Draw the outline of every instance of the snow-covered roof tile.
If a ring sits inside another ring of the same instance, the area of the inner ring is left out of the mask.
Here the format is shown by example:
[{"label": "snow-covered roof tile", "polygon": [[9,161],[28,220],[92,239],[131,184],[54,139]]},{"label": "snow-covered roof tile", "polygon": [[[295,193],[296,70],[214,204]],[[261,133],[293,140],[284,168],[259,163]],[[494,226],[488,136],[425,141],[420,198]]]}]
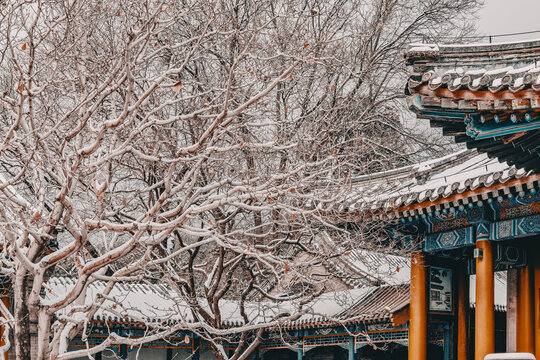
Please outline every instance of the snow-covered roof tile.
[{"label": "snow-covered roof tile", "polygon": [[[296,320],[287,322],[286,327],[292,328],[331,322],[349,321],[382,320],[391,318],[392,314],[409,305],[410,266],[408,258],[383,254],[378,256],[372,252],[359,252],[357,260],[351,260],[354,266],[366,269],[374,264],[367,265],[366,258],[384,266],[381,272],[385,273],[386,285],[368,286],[342,291],[324,293],[310,304],[310,311]],[[148,284],[141,286],[124,284],[117,287],[108,295],[117,302],[107,300],[93,317],[94,321],[120,321],[137,323],[143,320],[154,323],[195,322],[186,303],[174,296],[164,285]],[[246,302],[246,311],[251,323],[265,323],[281,312],[293,312],[296,304],[289,301],[278,302]],[[224,326],[241,326],[244,322],[238,311],[238,302],[233,300],[219,301]],[[46,300],[51,301],[62,296],[76,284],[73,278],[53,278],[48,281],[48,286],[52,291],[47,293]],[[495,306],[498,311],[506,311],[506,277],[504,272],[496,272],[495,277]],[[104,290],[105,283],[97,281],[89,285],[83,305],[89,305],[95,302],[99,293]],[[475,277],[471,275],[470,288],[470,302],[473,307],[475,300]],[[56,316],[68,316],[69,307],[57,312]],[[143,287],[151,291],[142,291]],[[363,255],[363,261],[358,257]]]},{"label": "snow-covered roof tile", "polygon": [[[93,317],[93,321],[120,321],[138,323],[142,322],[159,323],[174,323],[178,322],[195,323],[194,319],[187,303],[162,284],[128,284],[120,283],[115,286]],[[310,310],[295,321],[290,322],[290,327],[316,323],[321,321],[346,320],[343,314],[346,309],[359,305],[366,296],[378,290],[379,286],[365,286],[344,291],[326,293],[317,298],[307,306]],[[278,314],[283,312],[294,313],[298,310],[299,304],[292,301],[275,302],[269,301],[257,302],[253,301],[245,303],[245,311],[253,324],[268,322]],[[226,326],[238,326],[244,323],[239,310],[239,302],[234,300],[221,300],[219,304],[222,318],[222,323]],[[64,278],[51,278],[48,282],[48,287],[52,290],[45,295],[45,301],[52,302],[61,298],[75,286],[74,279]],[[95,304],[104,291],[106,284],[100,281],[95,281],[89,285],[84,300],[84,305]],[[56,313],[57,317],[67,316],[74,307],[70,306]],[[205,300],[200,298],[200,303],[207,307]],[[364,317],[374,316],[374,313],[365,313]],[[76,318],[80,316],[76,313],[68,316]],[[360,316],[355,316],[355,321],[360,320]]]},{"label": "snow-covered roof tile", "polygon": [[[473,150],[464,150],[454,154],[423,163],[368,176],[363,176],[353,180],[353,191],[360,193],[369,194],[357,200],[361,205],[351,205],[352,209],[370,204],[369,208],[373,211],[377,209],[395,209],[416,203],[420,203],[428,200],[432,202],[470,191],[485,188],[514,179],[526,177],[532,173],[516,168],[496,159],[491,159],[485,154],[480,154]],[[379,191],[368,193],[376,187]]]}]

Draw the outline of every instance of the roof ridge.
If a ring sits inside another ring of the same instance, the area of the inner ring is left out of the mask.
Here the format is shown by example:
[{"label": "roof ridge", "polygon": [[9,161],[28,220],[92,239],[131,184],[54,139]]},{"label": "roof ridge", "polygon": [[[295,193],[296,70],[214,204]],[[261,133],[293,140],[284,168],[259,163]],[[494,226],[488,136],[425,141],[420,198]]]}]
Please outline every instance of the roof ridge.
[{"label": "roof ridge", "polygon": [[436,166],[441,166],[449,162],[456,161],[462,155],[477,152],[473,149],[463,149],[452,153],[435,159],[432,159],[417,163],[401,167],[383,171],[377,172],[371,174],[361,175],[357,177],[352,177],[351,181],[353,184],[377,179],[384,178],[395,175],[406,173],[416,168],[423,167],[431,165]]}]

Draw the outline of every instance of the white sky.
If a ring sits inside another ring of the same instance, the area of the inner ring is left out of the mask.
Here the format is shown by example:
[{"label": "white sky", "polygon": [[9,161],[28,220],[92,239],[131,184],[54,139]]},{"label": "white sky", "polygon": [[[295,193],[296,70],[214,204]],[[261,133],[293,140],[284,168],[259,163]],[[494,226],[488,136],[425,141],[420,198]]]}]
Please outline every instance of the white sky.
[{"label": "white sky", "polygon": [[[479,32],[488,35],[493,35],[540,30],[540,0],[484,0],[485,5],[479,12],[478,28]],[[539,33],[509,37],[497,37],[493,38],[493,42],[513,41],[517,40],[540,39],[540,31]]]}]

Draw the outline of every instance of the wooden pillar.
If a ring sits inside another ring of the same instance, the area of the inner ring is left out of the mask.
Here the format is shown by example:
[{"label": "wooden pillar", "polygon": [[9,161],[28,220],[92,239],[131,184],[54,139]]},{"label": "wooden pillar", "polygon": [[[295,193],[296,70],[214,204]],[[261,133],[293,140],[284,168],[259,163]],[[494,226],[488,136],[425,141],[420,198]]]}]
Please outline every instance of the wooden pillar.
[{"label": "wooden pillar", "polygon": [[516,351],[519,352],[534,353],[535,351],[534,308],[534,279],[533,266],[528,266],[518,269],[517,294],[517,301],[516,338]]},{"label": "wooden pillar", "polygon": [[457,311],[458,317],[457,330],[458,334],[457,347],[457,360],[468,360],[468,327],[469,303],[469,276],[466,271],[466,267],[464,265],[459,267],[458,272],[458,305]]},{"label": "wooden pillar", "polygon": [[517,351],[516,345],[517,319],[517,290],[518,286],[517,284],[518,280],[517,269],[508,269],[507,272],[507,305],[506,328],[506,351],[512,353]]},{"label": "wooden pillar", "polygon": [[427,267],[425,255],[420,252],[415,252],[411,254],[411,272],[410,295],[410,316],[409,339],[409,360],[427,360],[427,325],[428,321],[427,317]]},{"label": "wooden pillar", "polygon": [[483,360],[486,354],[495,353],[495,339],[494,288],[494,277],[493,266],[492,245],[488,238],[488,234],[486,226],[482,224],[483,229],[477,231],[477,237],[476,248],[481,249],[482,255],[476,258],[476,301],[475,324],[475,360]]}]

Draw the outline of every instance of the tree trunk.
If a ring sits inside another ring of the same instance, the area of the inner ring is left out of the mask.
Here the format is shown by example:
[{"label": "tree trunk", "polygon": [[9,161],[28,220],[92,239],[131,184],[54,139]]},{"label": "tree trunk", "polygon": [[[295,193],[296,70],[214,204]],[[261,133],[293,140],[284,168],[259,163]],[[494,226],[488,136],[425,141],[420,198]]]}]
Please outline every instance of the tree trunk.
[{"label": "tree trunk", "polygon": [[49,358],[49,349],[50,327],[50,322],[51,318],[44,309],[40,309],[38,316],[38,355],[37,359],[44,360]]},{"label": "tree trunk", "polygon": [[17,321],[14,325],[14,343],[16,359],[31,359],[30,328],[30,324],[29,313],[27,305],[28,291],[28,275],[25,270],[23,274],[17,274],[15,279],[14,294],[14,317]]},{"label": "tree trunk", "polygon": [[212,344],[212,351],[217,360],[227,360],[228,358],[227,354],[228,350],[224,349],[224,348],[220,340],[215,340],[215,344]]}]

